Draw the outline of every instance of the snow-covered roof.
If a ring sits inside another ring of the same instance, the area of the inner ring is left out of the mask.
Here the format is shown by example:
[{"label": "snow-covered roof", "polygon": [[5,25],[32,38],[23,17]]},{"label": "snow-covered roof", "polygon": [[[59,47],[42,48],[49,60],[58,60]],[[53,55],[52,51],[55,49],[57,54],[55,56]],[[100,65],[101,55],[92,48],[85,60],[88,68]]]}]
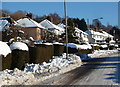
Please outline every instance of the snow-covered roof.
[{"label": "snow-covered roof", "polygon": [[10,23],[6,20],[0,20],[0,31],[3,31],[4,27],[8,24]]},{"label": "snow-covered roof", "polygon": [[104,36],[104,34],[102,33],[91,30],[86,30],[88,31],[84,31],[88,34],[100,35]]},{"label": "snow-covered roof", "polygon": [[33,20],[29,18],[23,18],[16,21],[20,24],[21,24],[22,27],[38,27],[44,29],[45,29],[42,25]]},{"label": "snow-covered roof", "polygon": [[113,38],[114,37],[110,34],[104,31],[101,32],[105,35],[103,36],[105,36]]},{"label": "snow-covered roof", "polygon": [[104,31],[98,32],[91,30],[86,30],[88,31],[84,31],[89,34],[100,35],[105,37],[109,37],[113,38],[113,36],[108,33]]},{"label": "snow-covered roof", "polygon": [[11,50],[15,50],[16,49],[21,50],[28,51],[28,47],[25,43],[19,42],[15,42],[11,44],[10,47]]},{"label": "snow-covered roof", "polygon": [[64,33],[64,29],[60,27],[59,27],[48,20],[46,19],[41,22],[40,23],[41,25],[48,29],[56,29],[60,31],[63,31]]},{"label": "snow-covered roof", "polygon": [[58,27],[60,27],[64,29],[66,25],[65,25],[62,23],[58,24]]},{"label": "snow-covered roof", "polygon": [[8,45],[4,42],[0,41],[0,55],[3,55],[5,58],[10,52],[11,54],[11,51]]},{"label": "snow-covered roof", "polygon": [[76,27],[75,26],[75,31],[81,33],[86,34],[84,35],[89,35],[85,32],[84,32],[78,28]]}]

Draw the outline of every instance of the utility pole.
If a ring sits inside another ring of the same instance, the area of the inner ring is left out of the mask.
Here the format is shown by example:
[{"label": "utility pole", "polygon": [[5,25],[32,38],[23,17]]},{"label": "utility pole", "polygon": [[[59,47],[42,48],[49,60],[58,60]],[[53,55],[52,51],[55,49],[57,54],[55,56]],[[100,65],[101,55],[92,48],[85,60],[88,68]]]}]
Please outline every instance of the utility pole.
[{"label": "utility pole", "polygon": [[66,4],[66,0],[64,0],[64,12],[65,18],[65,22],[66,28],[65,26],[66,30],[66,58],[68,58],[68,39],[67,26],[67,13]]}]

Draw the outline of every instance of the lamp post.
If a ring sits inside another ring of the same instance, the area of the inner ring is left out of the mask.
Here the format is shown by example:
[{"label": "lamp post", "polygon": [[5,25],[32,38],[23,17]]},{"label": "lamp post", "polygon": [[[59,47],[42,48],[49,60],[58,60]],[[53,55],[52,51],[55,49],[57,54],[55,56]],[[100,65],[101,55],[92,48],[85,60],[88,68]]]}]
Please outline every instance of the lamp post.
[{"label": "lamp post", "polygon": [[[103,19],[103,17],[101,17],[99,18],[93,19],[93,23],[97,23],[95,22],[100,20],[98,19]],[[95,25],[96,28],[100,28],[101,25],[97,26]],[[100,22],[99,21],[99,23],[100,23]]]},{"label": "lamp post", "polygon": [[67,13],[66,4],[66,0],[64,0],[64,10],[65,22],[66,28],[65,26],[66,30],[66,58],[68,58],[68,39],[67,26]]}]

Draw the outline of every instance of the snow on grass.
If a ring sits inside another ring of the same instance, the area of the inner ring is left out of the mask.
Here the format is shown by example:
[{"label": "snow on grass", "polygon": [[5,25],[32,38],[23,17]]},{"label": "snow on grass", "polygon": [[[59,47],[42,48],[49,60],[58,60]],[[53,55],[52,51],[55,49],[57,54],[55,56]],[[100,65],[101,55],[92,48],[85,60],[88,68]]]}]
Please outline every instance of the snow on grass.
[{"label": "snow on grass", "polygon": [[88,56],[92,58],[95,57],[102,57],[107,56],[111,54],[118,53],[118,50],[95,50],[92,54],[88,54]]},{"label": "snow on grass", "polygon": [[4,42],[0,41],[0,55],[3,55],[5,58],[10,52],[11,54],[11,51],[8,45]]},{"label": "snow on grass", "polygon": [[15,42],[11,44],[10,47],[11,50],[19,49],[20,50],[28,51],[28,47],[25,43],[19,42]]},{"label": "snow on grass", "polygon": [[65,58],[66,56],[66,54],[61,55],[63,56],[57,57],[59,56],[54,56],[48,63],[44,62],[41,64],[26,64],[25,69],[24,67],[24,71],[18,70],[19,69],[9,70],[4,70],[4,71],[0,73],[0,78],[2,81],[1,80],[0,85],[31,85],[36,84],[40,82],[53,77],[66,72],[72,70],[70,69],[75,69],[77,67],[81,66],[82,63],[80,57],[72,54],[69,54],[67,59]]}]

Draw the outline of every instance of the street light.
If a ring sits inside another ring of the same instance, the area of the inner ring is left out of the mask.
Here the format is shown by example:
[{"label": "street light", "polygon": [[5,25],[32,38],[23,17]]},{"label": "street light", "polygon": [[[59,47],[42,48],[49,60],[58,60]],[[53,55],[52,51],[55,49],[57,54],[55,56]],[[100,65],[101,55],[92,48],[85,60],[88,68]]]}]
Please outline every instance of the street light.
[{"label": "street light", "polygon": [[67,13],[66,4],[66,0],[64,0],[64,10],[65,22],[66,28],[65,26],[66,30],[66,58],[68,58],[68,39],[67,26]]},{"label": "street light", "polygon": [[[94,24],[99,23],[100,23],[99,19],[103,19],[103,17],[98,18],[94,19],[93,18],[93,23],[96,23]],[[101,26],[102,25],[97,26],[95,25],[96,28],[100,28]],[[97,21],[99,22],[96,22]]]}]

